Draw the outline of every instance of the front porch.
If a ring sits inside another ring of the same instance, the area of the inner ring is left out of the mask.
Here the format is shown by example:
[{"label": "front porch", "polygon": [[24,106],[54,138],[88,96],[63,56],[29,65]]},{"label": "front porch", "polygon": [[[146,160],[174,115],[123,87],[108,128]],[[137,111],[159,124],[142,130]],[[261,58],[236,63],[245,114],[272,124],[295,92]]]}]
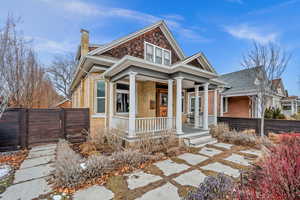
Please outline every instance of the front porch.
[{"label": "front porch", "polygon": [[[109,127],[118,129],[125,133],[127,139],[135,139],[139,134],[148,133],[157,133],[165,131],[175,131],[178,137],[183,137],[193,134],[207,132],[209,125],[217,123],[217,99],[218,95],[217,90],[212,84],[209,89],[209,82],[201,83],[187,79],[183,77],[176,77],[172,79],[165,80],[151,77],[136,73],[129,73],[128,76],[116,81],[109,82],[109,89],[110,93],[109,108],[110,112],[109,119]],[[129,86],[127,91],[121,91],[120,88],[125,88],[124,84]],[[128,101],[128,105],[121,102]],[[127,94],[125,99],[123,94]],[[209,92],[212,94],[209,97]]]}]

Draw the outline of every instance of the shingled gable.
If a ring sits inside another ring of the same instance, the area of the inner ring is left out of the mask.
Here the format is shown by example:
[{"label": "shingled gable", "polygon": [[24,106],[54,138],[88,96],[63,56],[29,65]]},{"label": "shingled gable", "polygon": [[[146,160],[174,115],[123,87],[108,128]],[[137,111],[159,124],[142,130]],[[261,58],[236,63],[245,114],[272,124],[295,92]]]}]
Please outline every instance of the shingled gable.
[{"label": "shingled gable", "polygon": [[166,49],[170,50],[172,54],[172,64],[181,60],[185,57],[181,49],[177,43],[168,29],[166,25],[163,21],[157,23],[129,35],[118,40],[116,40],[104,46],[90,52],[89,55],[102,55],[111,56],[117,58],[121,58],[127,55],[138,57],[144,59],[144,41],[148,42]]},{"label": "shingled gable", "polygon": [[203,53],[197,53],[193,55],[188,57],[181,61],[177,63],[180,64],[185,64],[194,66],[206,71],[214,73],[217,73],[208,61]]}]

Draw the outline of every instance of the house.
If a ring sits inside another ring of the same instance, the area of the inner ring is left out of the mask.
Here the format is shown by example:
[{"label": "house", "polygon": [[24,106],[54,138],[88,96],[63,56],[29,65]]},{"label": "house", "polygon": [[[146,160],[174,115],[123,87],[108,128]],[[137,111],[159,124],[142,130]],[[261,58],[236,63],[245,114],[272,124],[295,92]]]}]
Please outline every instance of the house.
[{"label": "house", "polygon": [[85,107],[90,109],[91,132],[95,135],[98,130],[106,128],[118,128],[126,133],[126,140],[130,141],[136,138],[137,134],[149,132],[154,133],[167,130],[175,130],[179,138],[192,134],[208,132],[209,123],[217,123],[218,101],[218,86],[225,84],[221,81],[217,80],[218,74],[203,53],[197,53],[187,58],[163,20],[156,23],[138,31],[104,45],[90,45],[89,40],[89,32],[81,29],[81,43],[76,57],[78,65],[71,87],[72,97],[72,107],[77,108]]},{"label": "house", "polygon": [[[261,109],[259,97],[259,91],[256,82],[257,82],[256,73],[254,70],[261,70],[261,68],[258,67],[250,69],[246,69],[222,75],[217,79],[226,83],[226,84],[221,93],[220,116],[229,117],[257,118],[261,118]],[[272,80],[272,87],[268,93],[267,103],[267,107],[281,108],[281,99],[285,97],[285,90],[281,79]]]},{"label": "house", "polygon": [[59,108],[71,108],[72,107],[72,103],[71,100],[67,99],[65,99],[61,101],[52,107]]},{"label": "house", "polygon": [[290,96],[283,98],[281,101],[282,106],[283,114],[287,116],[291,116],[296,114],[300,112],[300,98],[297,96]]}]

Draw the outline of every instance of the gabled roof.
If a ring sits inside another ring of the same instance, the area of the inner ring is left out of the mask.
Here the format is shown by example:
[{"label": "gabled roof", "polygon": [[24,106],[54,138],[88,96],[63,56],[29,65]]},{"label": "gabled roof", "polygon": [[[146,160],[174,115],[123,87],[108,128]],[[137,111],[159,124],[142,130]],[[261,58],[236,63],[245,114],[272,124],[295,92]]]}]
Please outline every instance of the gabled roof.
[{"label": "gabled roof", "polygon": [[193,61],[194,60],[196,60],[203,66],[204,70],[211,71],[209,72],[217,73],[210,63],[209,62],[205,55],[201,52],[200,52],[198,53],[197,53],[191,56],[187,57],[182,60],[177,62],[178,63],[174,63],[174,65],[179,64],[187,64]]},{"label": "gabled roof", "polygon": [[154,24],[146,27],[140,30],[121,38],[113,41],[94,50],[88,53],[88,55],[95,55],[103,53],[117,46],[135,38],[145,33],[158,27],[160,28],[170,43],[172,47],[177,54],[180,59],[184,59],[185,57],[184,53],[168,28],[166,24],[163,20],[161,20]]},{"label": "gabled roof", "polygon": [[272,80],[272,88],[274,91],[274,92],[278,93],[277,90],[277,89],[280,85],[282,92],[282,94],[285,96],[287,96],[286,91],[284,87],[284,86],[283,82],[281,78],[277,78],[277,79]]},{"label": "gabled roof", "polygon": [[261,67],[255,67],[257,68],[246,69],[230,73],[222,75],[217,79],[227,83],[226,87],[230,88],[226,90],[222,93],[226,94],[235,93],[240,93],[238,92],[244,93],[248,91],[255,91],[257,88],[256,84],[255,86],[256,74],[254,70],[260,70]]}]

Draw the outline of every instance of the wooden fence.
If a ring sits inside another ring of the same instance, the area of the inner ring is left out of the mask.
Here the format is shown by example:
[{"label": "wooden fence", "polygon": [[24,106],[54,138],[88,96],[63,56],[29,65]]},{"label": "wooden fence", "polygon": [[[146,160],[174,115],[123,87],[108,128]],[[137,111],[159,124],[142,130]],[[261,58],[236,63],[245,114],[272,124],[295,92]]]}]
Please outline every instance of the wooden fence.
[{"label": "wooden fence", "polygon": [[13,150],[23,148],[29,148],[35,145],[39,144],[57,142],[60,138],[64,138],[73,143],[86,140],[82,130],[89,130],[89,109],[82,108],[78,109],[71,108],[59,109],[30,109],[16,108],[14,109],[9,109],[5,112],[0,120],[0,150]]},{"label": "wooden fence", "polygon": [[[270,133],[270,132],[279,134],[282,133],[288,133],[295,132],[300,133],[300,121],[294,120],[281,120],[265,119],[264,133],[266,134]],[[256,133],[260,133],[260,125],[261,119],[255,118],[243,118],[223,117],[218,117],[218,122],[220,122],[227,123],[231,129],[239,130],[241,131],[247,129],[255,129]]]}]

